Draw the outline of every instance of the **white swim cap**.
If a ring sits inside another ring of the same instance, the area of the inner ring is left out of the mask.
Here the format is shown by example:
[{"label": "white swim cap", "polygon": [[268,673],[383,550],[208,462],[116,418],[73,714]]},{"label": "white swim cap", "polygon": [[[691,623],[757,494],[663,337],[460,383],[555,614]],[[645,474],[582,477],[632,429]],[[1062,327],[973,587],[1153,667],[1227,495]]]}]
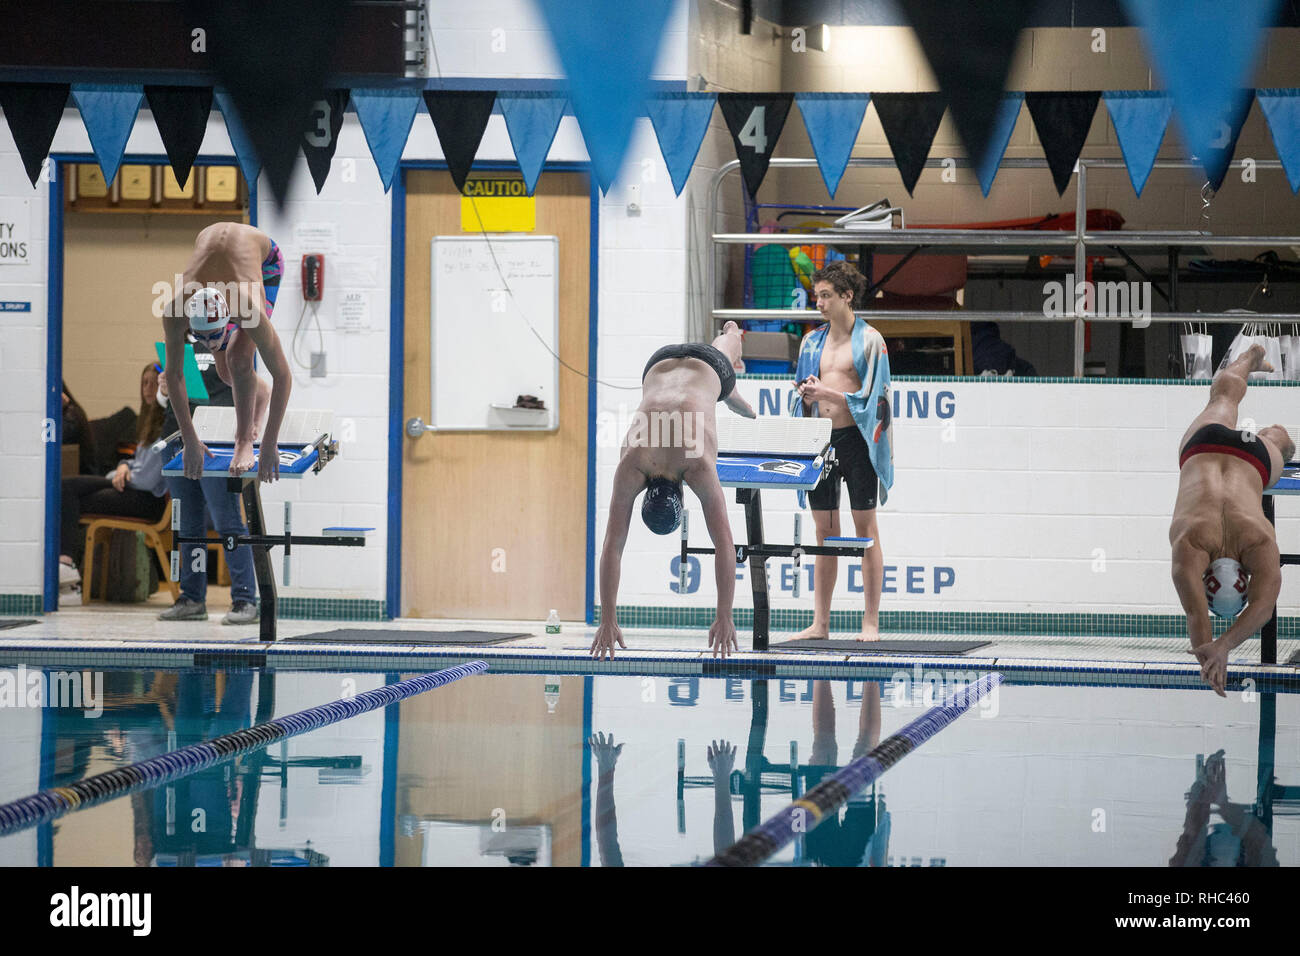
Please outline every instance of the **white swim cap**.
[{"label": "white swim cap", "polygon": [[1249,579],[1239,562],[1230,558],[1221,558],[1212,562],[1203,576],[1207,599],[1212,612],[1219,617],[1230,619],[1235,618],[1245,606]]},{"label": "white swim cap", "polygon": [[217,289],[205,287],[196,291],[186,304],[186,312],[191,329],[195,332],[206,336],[225,328],[230,318],[230,311],[224,295]]}]

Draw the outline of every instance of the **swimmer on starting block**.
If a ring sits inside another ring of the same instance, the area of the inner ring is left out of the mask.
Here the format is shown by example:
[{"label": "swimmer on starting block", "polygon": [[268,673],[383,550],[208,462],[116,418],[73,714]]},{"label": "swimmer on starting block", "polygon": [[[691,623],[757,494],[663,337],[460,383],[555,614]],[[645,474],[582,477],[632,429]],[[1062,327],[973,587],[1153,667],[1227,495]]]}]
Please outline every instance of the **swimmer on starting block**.
[{"label": "swimmer on starting block", "polygon": [[[1258,344],[1214,376],[1208,406],[1192,423],[1180,443],[1180,481],[1170,532],[1173,582],[1187,616],[1191,650],[1201,664],[1202,676],[1220,696],[1225,696],[1227,655],[1269,621],[1281,589],[1280,556],[1273,527],[1262,511],[1262,491],[1277,481],[1286,462],[1295,455],[1295,445],[1284,427],[1272,424],[1254,433],[1237,429],[1238,407],[1245,395],[1250,372],[1271,370]],[[1235,620],[1225,633],[1213,640],[1209,613]]]},{"label": "swimmer on starting block", "polygon": [[724,495],[717,473],[716,403],[722,402],[741,416],[756,418],[753,408],[734,391],[736,370],[743,371],[741,333],[735,322],[728,322],[712,345],[690,344],[665,346],[652,355],[643,372],[643,397],[624,442],[615,475],[606,533],[600,562],[601,622],[590,650],[595,657],[613,657],[615,643],[626,649],[615,613],[622,558],[635,498],[645,490],[641,514],[646,525],[657,534],[670,534],[681,525],[683,481],[698,497],[716,553],[717,614],[708,639],[713,653],[724,657],[737,646],[732,610],[735,582],[734,547]]},{"label": "swimmer on starting block", "polygon": [[[291,388],[292,374],[278,336],[270,321],[283,269],[283,255],[273,240],[255,227],[223,221],[203,229],[196,238],[194,251],[184,270],[182,290],[163,319],[166,347],[166,376],[184,446],[183,457],[185,478],[201,479],[208,450],[198,436],[189,413],[182,363],[186,328],[214,355],[216,368],[222,380],[231,386],[236,413],[236,433],[230,473],[237,476],[252,469],[258,422],[267,414],[261,447],[270,451],[259,457],[258,479],[265,482],[278,479],[279,458],[276,447]],[[260,355],[274,382],[268,398],[254,367],[254,354]]]}]

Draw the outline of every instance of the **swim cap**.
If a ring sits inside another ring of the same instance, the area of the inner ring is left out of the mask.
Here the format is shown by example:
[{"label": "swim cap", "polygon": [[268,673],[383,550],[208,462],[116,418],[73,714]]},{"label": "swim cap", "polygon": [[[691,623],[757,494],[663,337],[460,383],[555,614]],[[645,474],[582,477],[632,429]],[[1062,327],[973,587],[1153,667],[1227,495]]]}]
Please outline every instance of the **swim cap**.
[{"label": "swim cap", "polygon": [[[230,322],[230,310],[224,295],[217,289],[205,287],[198,290],[186,303],[186,311],[191,331],[201,340],[217,351],[224,349],[232,326]],[[216,345],[212,342],[220,335],[220,344]]]},{"label": "swim cap", "polygon": [[679,527],[682,513],[681,492],[680,483],[661,477],[650,479],[643,501],[642,512],[643,520],[648,528],[655,533],[662,535],[669,534]]},{"label": "swim cap", "polygon": [[1230,619],[1235,617],[1245,605],[1249,579],[1240,563],[1230,558],[1221,558],[1212,562],[1203,576],[1207,599],[1212,612],[1220,617]]}]

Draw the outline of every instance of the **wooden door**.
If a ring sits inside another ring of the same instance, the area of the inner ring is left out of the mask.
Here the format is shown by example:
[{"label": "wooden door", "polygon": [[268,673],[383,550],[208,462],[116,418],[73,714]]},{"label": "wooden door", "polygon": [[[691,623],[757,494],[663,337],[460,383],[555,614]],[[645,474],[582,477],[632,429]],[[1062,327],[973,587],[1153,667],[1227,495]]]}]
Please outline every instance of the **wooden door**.
[{"label": "wooden door", "polygon": [[[402,613],[407,616],[541,621],[552,607],[568,620],[585,618],[588,431],[589,259],[590,185],[584,173],[543,173],[536,189],[536,225],[531,235],[558,237],[559,355],[581,375],[560,367],[558,431],[429,432],[418,439],[403,438]],[[430,420],[430,245],[433,237],[476,235],[461,229],[460,198],[446,170],[413,170],[406,172],[405,301],[405,383],[403,423],[414,417]],[[494,342],[482,341],[480,353],[464,357],[467,362],[492,362]]]}]

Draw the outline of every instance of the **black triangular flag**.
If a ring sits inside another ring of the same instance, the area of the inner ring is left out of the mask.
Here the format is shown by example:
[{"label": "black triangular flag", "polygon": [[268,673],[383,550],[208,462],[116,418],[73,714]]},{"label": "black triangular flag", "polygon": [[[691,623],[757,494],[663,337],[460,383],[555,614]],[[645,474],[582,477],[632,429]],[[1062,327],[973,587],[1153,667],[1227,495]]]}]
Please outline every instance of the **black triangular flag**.
[{"label": "black triangular flag", "polygon": [[719,93],[718,104],[732,136],[740,164],[743,179],[751,197],[755,197],[768,168],[773,151],[780,136],[794,98],[794,93]]},{"label": "black triangular flag", "polygon": [[342,29],[349,0],[189,0],[184,3],[189,19],[207,29],[207,51],[222,86],[228,91],[278,203],[286,198],[301,139],[303,124],[314,102],[322,98],[336,47],[347,40]]},{"label": "black triangular flag", "polygon": [[929,154],[931,146],[947,105],[945,94],[934,92],[916,93],[871,93],[871,99],[907,192],[911,196]]},{"label": "black triangular flag", "polygon": [[492,91],[442,91],[426,90],[423,95],[457,191],[462,191],[495,103],[496,93]]},{"label": "black triangular flag", "polygon": [[1064,195],[1077,160],[1088,135],[1100,97],[1100,91],[1082,91],[1078,92],[1025,92],[1025,100],[1042,146],[1059,195]]},{"label": "black triangular flag", "polygon": [[28,176],[33,186],[37,183],[43,162],[47,156],[68,100],[70,91],[70,84],[48,84],[0,83],[0,109],[4,114]]},{"label": "black triangular flag", "polygon": [[213,99],[213,89],[204,87],[171,87],[145,85],[144,92],[177,182],[184,188],[204,137]]},{"label": "black triangular flag", "polygon": [[937,3],[932,0],[898,0],[914,30],[942,91],[948,95],[954,123],[973,166],[981,164],[988,147],[991,128],[998,112],[1005,83],[1020,31],[1037,5],[1037,0],[999,0],[993,3],[973,2]]},{"label": "black triangular flag", "polygon": [[332,159],[336,149],[339,132],[343,124],[344,115],[349,99],[349,90],[331,90],[312,106],[303,134],[302,147],[318,196],[328,176]]}]

